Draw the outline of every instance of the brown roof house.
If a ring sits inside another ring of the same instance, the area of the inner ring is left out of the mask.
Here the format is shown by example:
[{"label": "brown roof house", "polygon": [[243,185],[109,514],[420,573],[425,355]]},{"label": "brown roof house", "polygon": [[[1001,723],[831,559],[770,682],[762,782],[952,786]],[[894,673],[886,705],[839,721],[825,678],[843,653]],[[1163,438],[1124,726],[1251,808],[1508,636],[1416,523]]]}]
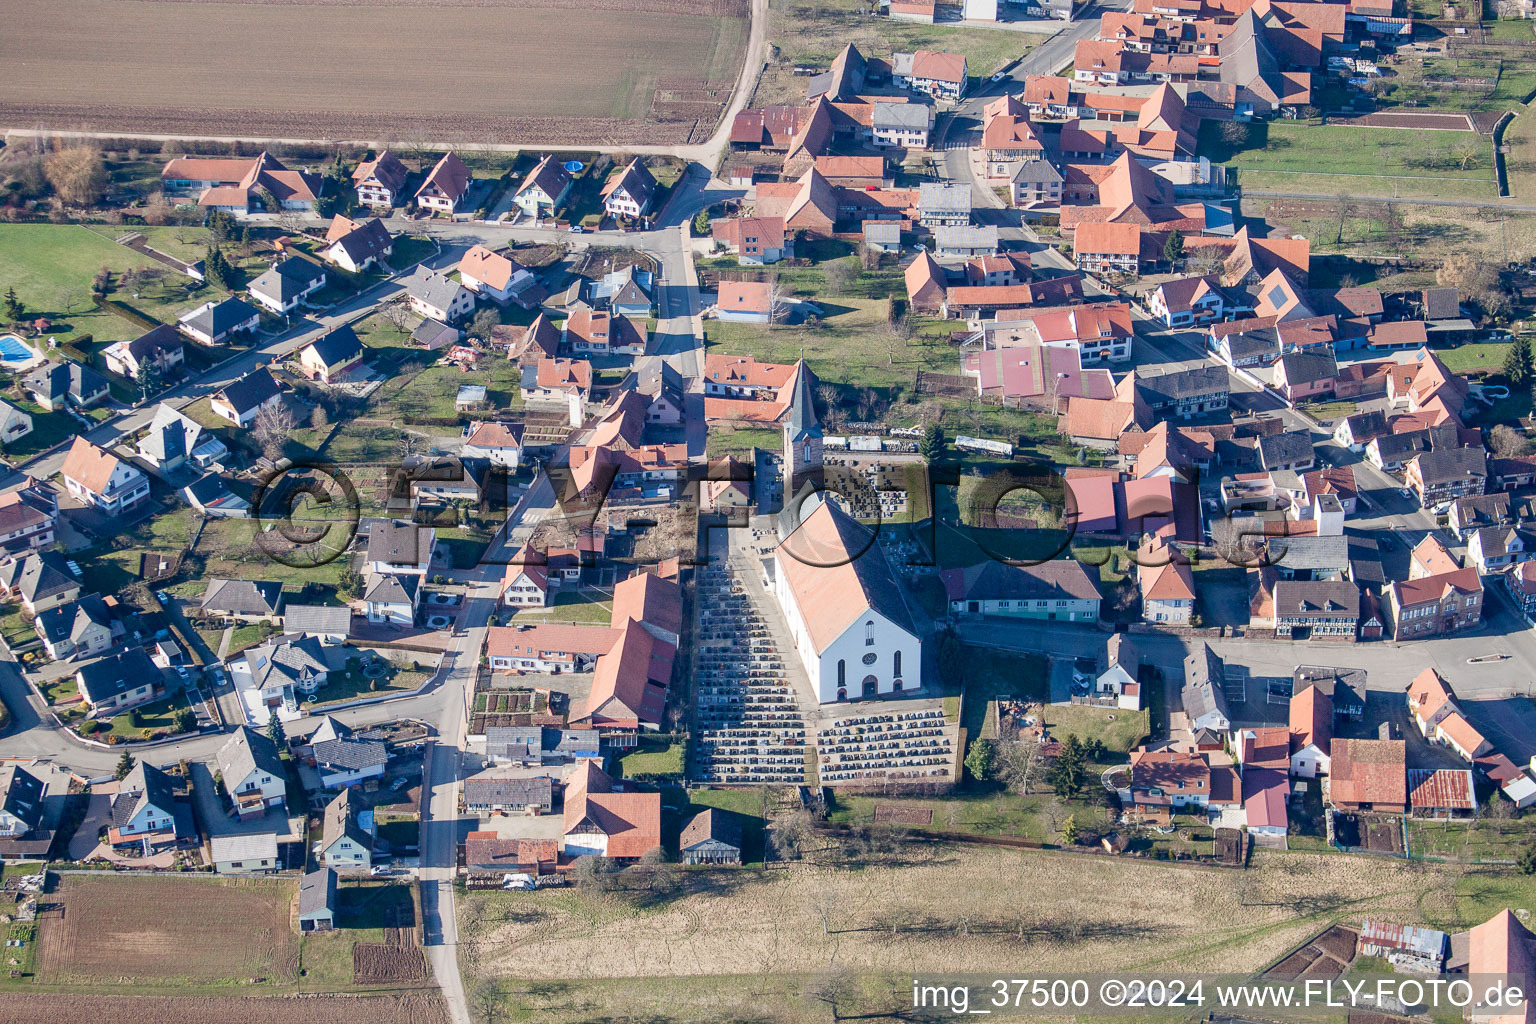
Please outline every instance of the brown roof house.
[{"label": "brown roof house", "polygon": [[1329,799],[1336,809],[1348,811],[1375,811],[1402,813],[1408,810],[1405,743],[1401,740],[1335,738],[1332,742]]},{"label": "brown roof house", "polygon": [[621,172],[606,183],[601,194],[606,212],[611,216],[636,220],[646,215],[660,189],[656,180],[639,158],[634,158]]},{"label": "brown roof house", "polygon": [[570,858],[593,855],[625,860],[638,859],[662,843],[661,829],[660,794],[617,792],[617,784],[592,761],[582,761],[567,781],[564,799],[563,852]]},{"label": "brown roof house", "polygon": [[433,212],[454,213],[468,192],[473,180],[472,171],[451,151],[444,155],[432,169],[415,194],[415,200],[422,208]]},{"label": "brown roof house", "polygon": [[62,468],[62,475],[68,493],[106,515],[117,516],[135,508],[150,497],[150,487],[148,477],[135,466],[78,435],[65,458]]},{"label": "brown roof house", "polygon": [[553,156],[545,156],[528,175],[520,185],[514,197],[515,204],[527,216],[536,218],[553,215],[560,207],[569,193],[574,179]]},{"label": "brown roof house", "polygon": [[391,150],[385,149],[373,159],[360,163],[353,173],[352,178],[360,204],[367,206],[394,207],[408,176],[407,168]]}]

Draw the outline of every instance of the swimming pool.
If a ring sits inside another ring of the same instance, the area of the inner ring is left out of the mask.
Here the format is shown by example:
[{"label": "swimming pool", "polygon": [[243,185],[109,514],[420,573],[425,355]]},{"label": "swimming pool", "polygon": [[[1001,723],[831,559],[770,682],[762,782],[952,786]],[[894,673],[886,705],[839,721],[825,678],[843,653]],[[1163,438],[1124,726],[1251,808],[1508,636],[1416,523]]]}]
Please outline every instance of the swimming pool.
[{"label": "swimming pool", "polygon": [[40,358],[35,350],[14,334],[0,335],[0,364],[22,364],[31,362]]}]

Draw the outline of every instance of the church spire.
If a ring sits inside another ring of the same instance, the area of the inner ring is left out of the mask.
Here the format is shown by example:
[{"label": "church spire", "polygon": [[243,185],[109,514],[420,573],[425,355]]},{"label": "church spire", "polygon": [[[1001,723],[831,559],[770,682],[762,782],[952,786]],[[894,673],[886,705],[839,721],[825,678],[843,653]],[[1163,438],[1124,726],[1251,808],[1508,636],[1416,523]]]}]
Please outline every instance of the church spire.
[{"label": "church spire", "polygon": [[811,385],[813,378],[802,357],[796,364],[795,374],[796,378],[786,429],[790,443],[808,438],[819,438],[824,436],[815,410]]}]

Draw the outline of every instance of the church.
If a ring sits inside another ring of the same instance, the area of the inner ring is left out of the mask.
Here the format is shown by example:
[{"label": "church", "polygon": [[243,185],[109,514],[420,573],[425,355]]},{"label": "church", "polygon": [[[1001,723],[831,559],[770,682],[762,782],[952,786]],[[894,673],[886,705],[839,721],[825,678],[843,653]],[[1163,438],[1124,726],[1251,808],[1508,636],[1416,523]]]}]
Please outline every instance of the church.
[{"label": "church", "polygon": [[[773,589],[819,703],[911,695],[921,688],[921,641],[894,573],[872,530],[847,514],[832,501],[811,495],[794,507],[787,499],[781,541],[774,553]],[[823,435],[813,407],[809,373],[801,362],[792,405],[784,424],[784,491],[786,499],[818,480],[823,464]]]}]

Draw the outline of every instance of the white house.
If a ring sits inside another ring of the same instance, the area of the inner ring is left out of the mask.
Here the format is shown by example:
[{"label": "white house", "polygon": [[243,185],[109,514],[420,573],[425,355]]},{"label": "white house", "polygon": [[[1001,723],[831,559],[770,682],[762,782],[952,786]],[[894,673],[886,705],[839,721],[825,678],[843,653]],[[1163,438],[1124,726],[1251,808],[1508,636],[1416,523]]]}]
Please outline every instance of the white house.
[{"label": "white house", "polygon": [[234,814],[241,819],[262,816],[268,809],[284,807],[286,799],[286,771],[275,743],[269,737],[242,725],[218,751],[216,761]]},{"label": "white house", "polygon": [[400,626],[414,625],[419,599],[419,586],[421,577],[414,575],[398,575],[391,573],[369,575],[364,595],[367,617],[370,622]]},{"label": "white house", "polygon": [[261,318],[259,310],[239,299],[230,297],[220,301],[210,301],[178,318],[178,328],[197,341],[207,346],[220,345],[237,333],[253,331],[259,327]]},{"label": "white house", "polygon": [[1117,633],[1110,636],[1107,652],[1107,665],[1094,680],[1094,696],[1102,700],[1114,700],[1117,707],[1127,710],[1140,710],[1142,701],[1141,685],[1138,679],[1139,660],[1124,649],[1122,634]]},{"label": "white house", "polygon": [[515,203],[524,214],[531,217],[552,216],[560,207],[569,193],[573,182],[572,177],[553,156],[545,156],[520,185],[514,199]]},{"label": "white house", "polygon": [[458,266],[461,281],[465,287],[476,294],[503,305],[537,282],[529,270],[506,256],[477,244],[466,252]]},{"label": "white house", "polygon": [[658,183],[639,158],[635,158],[616,176],[606,184],[602,191],[605,211],[611,216],[637,219],[647,213],[658,190]]},{"label": "white house", "polygon": [[472,458],[484,458],[493,465],[515,470],[521,462],[523,425],[505,423],[498,421],[481,421],[468,425],[465,429],[465,439],[462,455]]},{"label": "white house", "polygon": [[359,739],[352,734],[351,730],[328,718],[335,735],[331,738],[315,740],[313,734],[311,748],[317,770],[324,788],[330,789],[350,786],[384,774],[388,758],[387,747],[383,741]]},{"label": "white house", "polygon": [[205,468],[224,459],[228,454],[228,448],[218,436],[169,405],[162,403],[156,409],[154,417],[137,445],[138,456],[148,463],[167,472],[172,472],[189,461],[200,468]]},{"label": "white house", "polygon": [[419,526],[413,522],[377,522],[370,527],[365,558],[365,573],[425,576],[430,570],[435,551],[436,533],[434,528]]},{"label": "white house", "polygon": [[264,727],[274,713],[284,722],[297,716],[299,699],[313,695],[328,682],[329,666],[318,637],[285,635],[246,650],[228,663],[231,681],[240,698],[248,722],[258,728]]},{"label": "white house", "polygon": [[339,216],[334,218],[328,230],[323,258],[352,273],[359,273],[385,260],[392,252],[393,240],[381,220],[373,218],[358,222]]},{"label": "white house", "polygon": [[324,288],[327,282],[326,271],[317,264],[300,257],[289,257],[279,261],[249,284],[248,291],[254,301],[274,313],[280,315],[290,313],[304,303],[310,296]]},{"label": "white house", "polygon": [[921,689],[921,643],[887,559],[867,528],[828,502],[822,502],[774,551],[774,588],[801,661],[820,703],[895,695]]},{"label": "white house", "polygon": [[159,769],[140,761],[118,785],[117,793],[112,799],[112,815],[113,827],[109,834],[115,843],[151,838],[174,838],[176,802],[171,778]]},{"label": "white house", "polygon": [[250,427],[264,408],[275,407],[281,403],[282,399],[277,381],[265,367],[259,367],[242,377],[228,384],[209,397],[210,411],[242,428]]},{"label": "white house", "polygon": [[21,766],[12,764],[0,768],[0,837],[18,838],[31,831],[42,822],[44,783]]},{"label": "white house", "polygon": [[210,852],[216,874],[227,875],[258,874],[279,871],[283,866],[279,857],[276,833],[270,832],[215,835],[210,840]]},{"label": "white house", "polygon": [[147,362],[153,364],[164,378],[184,362],[185,347],[180,333],[172,326],[163,324],[133,340],[115,342],[101,352],[108,371],[130,379],[136,378],[141,365]]},{"label": "white house", "polygon": [[[372,862],[373,836],[361,820],[361,804],[348,788],[338,795],[325,809],[320,843],[317,851],[318,859],[323,866],[337,870],[368,870]],[[372,812],[366,812],[371,823]]]},{"label": "white house", "polygon": [[442,272],[418,265],[410,276],[402,282],[411,307],[417,313],[432,320],[447,324],[454,323],[473,312],[475,304],[475,293],[461,283],[450,278]]},{"label": "white house", "polygon": [[0,445],[7,445],[29,434],[33,428],[32,418],[29,414],[8,400],[0,399]]},{"label": "white house", "polygon": [[138,506],[150,497],[149,478],[135,466],[78,435],[63,462],[62,475],[69,494],[107,515],[120,515]]}]

